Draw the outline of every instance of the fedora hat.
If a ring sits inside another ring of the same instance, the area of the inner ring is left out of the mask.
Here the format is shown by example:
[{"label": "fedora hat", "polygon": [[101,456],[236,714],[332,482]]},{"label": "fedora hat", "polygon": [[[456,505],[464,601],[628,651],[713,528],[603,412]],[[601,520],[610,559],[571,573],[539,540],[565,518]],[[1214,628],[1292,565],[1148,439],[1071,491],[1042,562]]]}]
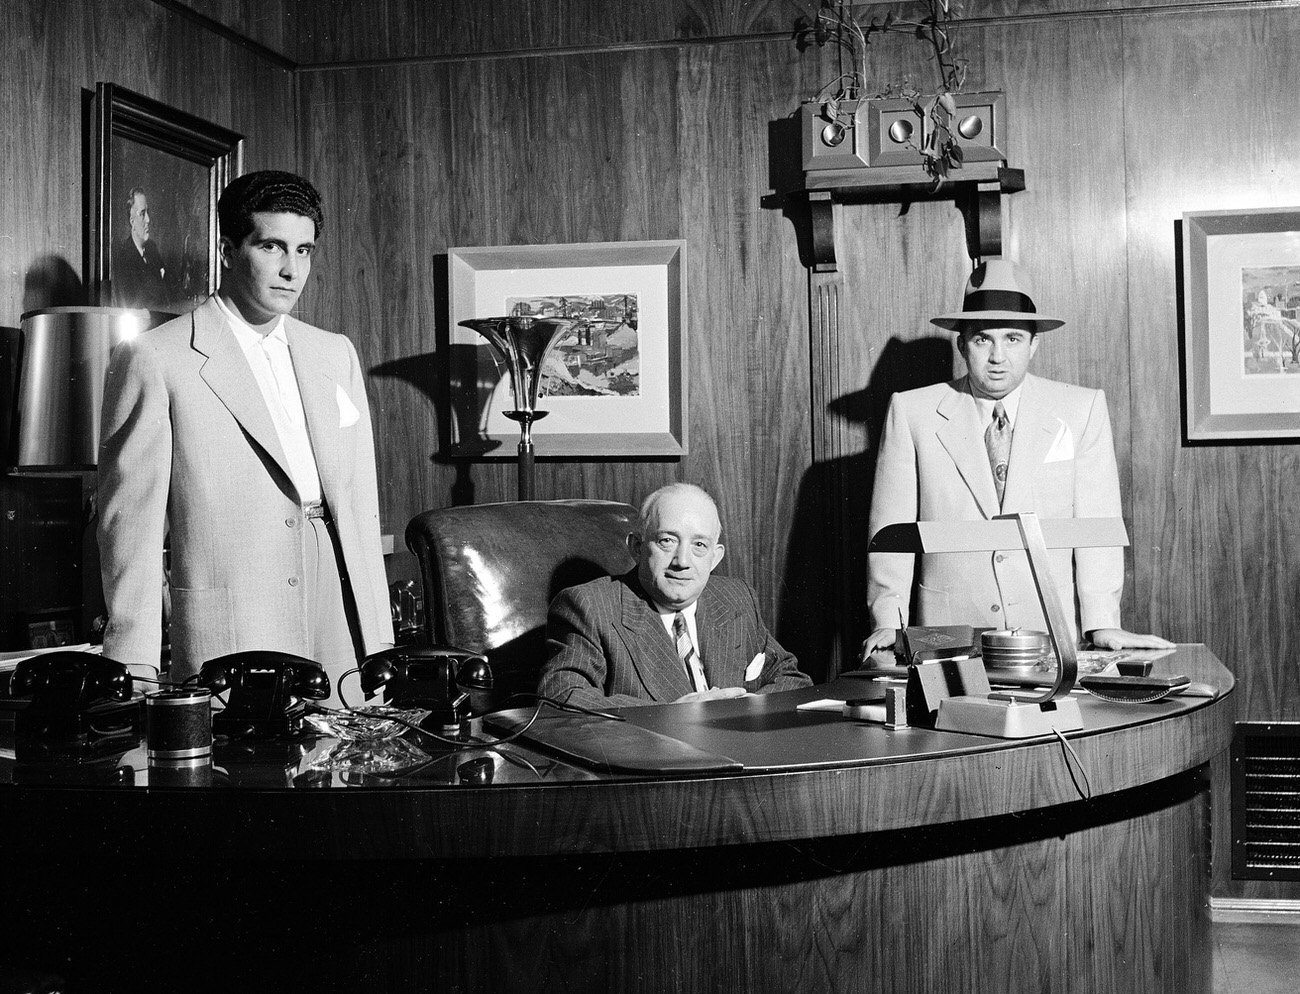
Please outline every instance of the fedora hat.
[{"label": "fedora hat", "polygon": [[932,323],[947,330],[960,330],[967,325],[994,327],[1001,323],[1011,323],[1015,326],[1029,325],[1034,332],[1048,331],[1062,326],[1065,321],[1038,314],[1023,277],[1014,263],[1004,258],[990,258],[976,266],[965,287],[962,311],[931,318]]}]

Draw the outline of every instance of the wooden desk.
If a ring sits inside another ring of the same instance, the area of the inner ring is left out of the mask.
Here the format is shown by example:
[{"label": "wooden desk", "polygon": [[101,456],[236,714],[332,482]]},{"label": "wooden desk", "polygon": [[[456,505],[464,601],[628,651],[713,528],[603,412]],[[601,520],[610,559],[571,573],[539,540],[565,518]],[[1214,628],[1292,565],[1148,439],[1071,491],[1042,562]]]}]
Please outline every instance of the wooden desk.
[{"label": "wooden desk", "polygon": [[[491,787],[456,785],[457,756],[431,766],[426,780],[301,775],[302,758],[318,743],[223,747],[209,786],[165,786],[130,753],[99,762],[27,761],[0,751],[0,823],[11,895],[0,914],[0,961],[52,967],[103,990],[186,989],[725,991],[1209,991],[1208,760],[1230,744],[1232,676],[1203,646],[1184,646],[1156,667],[1219,687],[1222,695],[1126,707],[1082,699],[1086,730],[1068,736],[1078,767],[1056,738],[1009,742],[918,730],[892,732],[793,711],[799,701],[860,691],[855,681],[759,699],[630,711],[633,720],[717,745],[718,736],[741,736],[762,711],[765,741],[816,754],[819,737],[837,760],[810,768],[679,779],[594,774],[522,749],[535,771],[497,759]],[[862,743],[858,759],[842,758],[847,735]]]}]

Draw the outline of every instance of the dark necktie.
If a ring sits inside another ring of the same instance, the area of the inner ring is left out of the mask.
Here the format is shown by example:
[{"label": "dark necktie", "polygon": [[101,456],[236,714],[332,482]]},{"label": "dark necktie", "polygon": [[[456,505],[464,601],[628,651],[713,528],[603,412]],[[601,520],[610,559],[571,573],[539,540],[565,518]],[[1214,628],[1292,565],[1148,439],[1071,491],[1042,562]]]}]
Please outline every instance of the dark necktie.
[{"label": "dark necktie", "polygon": [[695,667],[693,661],[695,650],[691,640],[686,622],[683,614],[679,612],[674,615],[673,626],[673,634],[677,652],[683,664],[688,680],[693,688],[697,691],[707,689],[699,686],[696,677]]},{"label": "dark necktie", "polygon": [[1003,405],[1000,401],[995,404],[992,420],[985,433],[985,443],[992,472],[1000,508],[1003,500],[1012,438],[1012,430]]}]

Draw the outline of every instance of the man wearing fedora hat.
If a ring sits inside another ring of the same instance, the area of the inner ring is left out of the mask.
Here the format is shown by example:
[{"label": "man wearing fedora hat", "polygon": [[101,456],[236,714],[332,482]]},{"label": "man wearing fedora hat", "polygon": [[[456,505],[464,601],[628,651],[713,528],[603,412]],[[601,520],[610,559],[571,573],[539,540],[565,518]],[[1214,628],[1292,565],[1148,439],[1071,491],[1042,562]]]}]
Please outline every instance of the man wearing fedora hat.
[{"label": "man wearing fedora hat", "polygon": [[[887,524],[923,520],[987,520],[1001,513],[1033,511],[1041,518],[1118,517],[1122,514],[1119,482],[1106,400],[1102,391],[1036,377],[1027,372],[1042,334],[1065,323],[1038,313],[1019,270],[1008,259],[990,258],[976,267],[967,285],[961,311],[931,319],[935,325],[958,333],[958,348],[968,368],[966,377],[893,395],[878,456],[869,521],[872,535]],[[893,645],[900,618],[904,624],[1045,628],[1045,621],[1024,551],[933,555],[871,554],[868,593],[875,631],[863,642],[863,655]],[[1130,633],[1120,628],[1120,598],[1123,581],[1122,548],[1049,550],[1052,573],[1075,634],[1102,648],[1171,646],[1158,636]],[[914,579],[916,617],[909,622]]]}]

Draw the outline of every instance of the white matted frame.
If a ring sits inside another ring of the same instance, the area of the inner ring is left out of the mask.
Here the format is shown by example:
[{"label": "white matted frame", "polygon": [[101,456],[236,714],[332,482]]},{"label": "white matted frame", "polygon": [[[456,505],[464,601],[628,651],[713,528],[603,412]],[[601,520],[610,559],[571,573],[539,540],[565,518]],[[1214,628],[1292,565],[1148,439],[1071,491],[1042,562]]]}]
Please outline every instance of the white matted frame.
[{"label": "white matted frame", "polygon": [[1188,441],[1300,440],[1300,207],[1193,212],[1183,214],[1184,394],[1184,423]]},{"label": "white matted frame", "polygon": [[450,359],[448,366],[453,411],[450,428],[451,454],[514,457],[520,427],[503,414],[514,407],[508,374],[498,369],[490,347],[477,332],[459,325],[465,319],[509,315],[513,301],[571,297],[634,298],[636,311],[637,388],[634,395],[546,396],[539,397],[537,409],[548,413],[532,427],[537,457],[675,457],[687,452],[685,241],[678,240],[530,246],[460,247],[448,250]]}]

